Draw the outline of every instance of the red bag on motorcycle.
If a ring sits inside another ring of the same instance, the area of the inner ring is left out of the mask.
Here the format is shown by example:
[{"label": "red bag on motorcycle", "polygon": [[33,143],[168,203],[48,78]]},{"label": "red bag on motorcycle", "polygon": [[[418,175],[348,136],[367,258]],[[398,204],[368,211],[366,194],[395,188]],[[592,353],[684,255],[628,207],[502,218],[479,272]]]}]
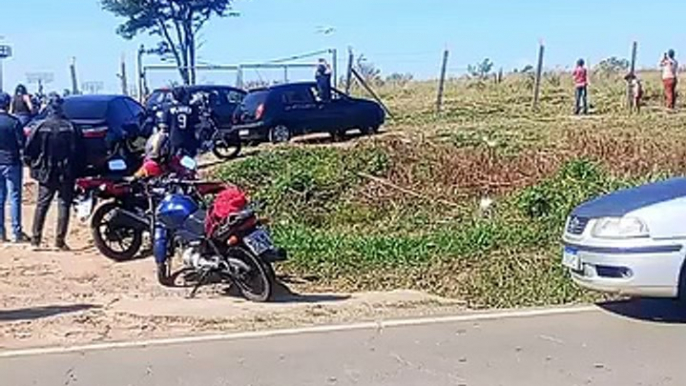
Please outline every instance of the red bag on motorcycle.
[{"label": "red bag on motorcycle", "polygon": [[213,235],[217,228],[223,224],[228,219],[230,215],[242,211],[248,205],[248,198],[241,190],[236,187],[232,186],[228,187],[218,194],[206,218],[205,226],[206,234],[209,235]]}]

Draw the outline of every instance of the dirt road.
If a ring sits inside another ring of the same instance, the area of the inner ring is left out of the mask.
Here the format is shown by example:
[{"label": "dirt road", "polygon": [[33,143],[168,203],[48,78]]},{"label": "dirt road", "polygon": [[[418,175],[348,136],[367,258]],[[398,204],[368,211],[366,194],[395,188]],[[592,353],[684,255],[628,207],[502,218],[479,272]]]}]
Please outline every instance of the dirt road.
[{"label": "dirt road", "polygon": [[[33,252],[26,246],[0,245],[0,349],[34,346],[68,345],[82,343],[257,329],[383,318],[397,316],[437,314],[450,312],[461,308],[460,304],[414,292],[402,291],[391,293],[345,294],[307,293],[308,283],[291,277],[279,291],[275,303],[255,304],[226,295],[224,286],[203,287],[196,299],[185,299],[190,290],[185,288],[167,289],[156,284],[153,262],[149,259],[116,264],[101,256],[93,246],[88,227],[74,219],[68,240],[73,253]],[[29,230],[32,218],[32,188],[28,187],[24,222]],[[44,241],[49,245],[54,239],[55,213],[50,212]]]}]

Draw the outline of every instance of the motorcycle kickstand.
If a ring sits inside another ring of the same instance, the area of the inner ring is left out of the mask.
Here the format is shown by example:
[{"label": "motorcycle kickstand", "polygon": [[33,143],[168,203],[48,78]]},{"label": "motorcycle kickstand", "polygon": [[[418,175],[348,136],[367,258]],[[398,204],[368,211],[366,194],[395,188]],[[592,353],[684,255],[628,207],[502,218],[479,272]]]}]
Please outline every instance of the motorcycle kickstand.
[{"label": "motorcycle kickstand", "polygon": [[204,285],[208,280],[210,276],[211,272],[211,270],[204,270],[201,275],[188,297],[190,299],[194,298],[196,294],[200,287]]}]

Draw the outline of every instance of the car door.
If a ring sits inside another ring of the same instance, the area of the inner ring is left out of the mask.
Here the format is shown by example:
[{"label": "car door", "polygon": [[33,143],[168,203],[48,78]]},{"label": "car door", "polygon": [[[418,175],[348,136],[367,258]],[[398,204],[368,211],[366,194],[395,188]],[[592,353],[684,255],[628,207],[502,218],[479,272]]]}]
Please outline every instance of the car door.
[{"label": "car door", "polygon": [[317,131],[321,125],[321,114],[318,103],[315,100],[313,95],[308,87],[291,87],[283,90],[281,96],[284,109],[284,122],[293,130],[294,134],[299,134]]},{"label": "car door", "polygon": [[[350,99],[334,90],[332,90],[332,98],[329,102],[324,102],[319,98],[317,96],[317,103],[319,104],[320,118],[322,128],[330,131],[337,130],[345,130],[353,127],[353,118],[350,113],[351,107],[351,101]],[[311,90],[314,95],[317,95],[317,90],[315,86]]]}]

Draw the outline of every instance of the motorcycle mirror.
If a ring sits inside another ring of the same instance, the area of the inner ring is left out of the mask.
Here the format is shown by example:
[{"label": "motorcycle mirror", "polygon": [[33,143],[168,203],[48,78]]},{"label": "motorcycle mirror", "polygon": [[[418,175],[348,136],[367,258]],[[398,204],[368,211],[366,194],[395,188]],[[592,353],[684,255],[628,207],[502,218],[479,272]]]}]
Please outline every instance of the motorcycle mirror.
[{"label": "motorcycle mirror", "polygon": [[127,168],[126,162],[124,160],[120,159],[116,159],[114,160],[110,160],[108,163],[108,167],[110,171],[125,171]]},{"label": "motorcycle mirror", "polygon": [[196,170],[197,166],[197,165],[196,161],[192,158],[187,156],[185,156],[180,160],[180,164],[185,168],[189,170]]}]

